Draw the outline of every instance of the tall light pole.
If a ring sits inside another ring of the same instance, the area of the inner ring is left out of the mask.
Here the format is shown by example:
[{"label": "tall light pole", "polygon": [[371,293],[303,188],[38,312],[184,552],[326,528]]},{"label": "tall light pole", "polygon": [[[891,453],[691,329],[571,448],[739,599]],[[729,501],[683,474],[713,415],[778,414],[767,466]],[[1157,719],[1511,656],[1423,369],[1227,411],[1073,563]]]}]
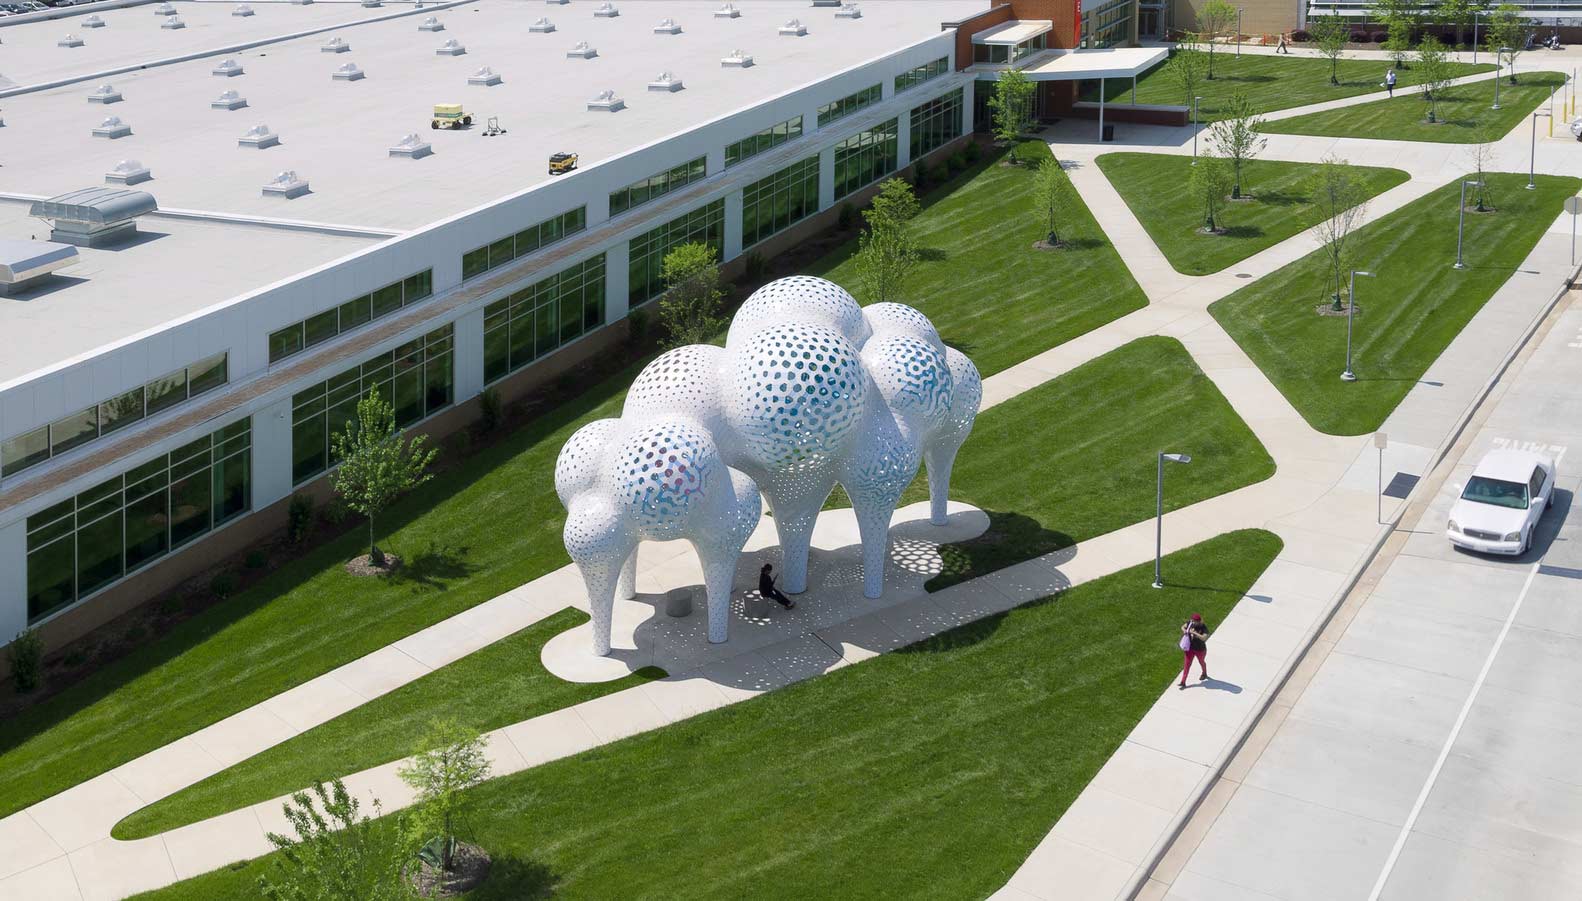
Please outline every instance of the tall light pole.
[{"label": "tall light pole", "polygon": [[1157,465],[1158,469],[1156,499],[1156,551],[1153,588],[1164,588],[1161,576],[1162,538],[1162,520],[1163,510],[1162,497],[1164,465],[1165,461],[1189,465],[1191,461],[1191,455],[1159,452],[1157,456]]},{"label": "tall light pole", "polygon": [[1464,224],[1466,201],[1466,189],[1468,185],[1480,188],[1484,187],[1481,181],[1469,181],[1463,180],[1461,184],[1460,197],[1460,206],[1458,222],[1457,258],[1453,268],[1458,269],[1466,269],[1463,258],[1463,246]]},{"label": "tall light pole", "polygon": [[1528,191],[1536,189],[1535,178],[1536,140],[1536,119],[1542,116],[1548,117],[1551,113],[1535,111],[1532,115],[1530,162],[1529,181],[1525,187]]},{"label": "tall light pole", "polygon": [[1481,14],[1481,10],[1474,10],[1474,17],[1473,54],[1472,61],[1473,65],[1477,63],[1479,18]]},{"label": "tall light pole", "polygon": [[1344,381],[1351,382],[1355,381],[1356,377],[1352,369],[1353,324],[1356,305],[1355,294],[1355,278],[1359,275],[1371,277],[1375,274],[1371,272],[1352,269],[1350,273],[1348,292],[1347,327],[1346,361],[1344,370],[1340,377]]},{"label": "tall light pole", "polygon": [[1236,58],[1239,59],[1241,55],[1242,35],[1242,18],[1244,9],[1238,6],[1237,11],[1237,31],[1236,54]]},{"label": "tall light pole", "polygon": [[1501,107],[1499,100],[1499,89],[1503,66],[1503,59],[1510,52],[1511,48],[1503,46],[1497,49],[1496,68],[1494,102],[1492,109],[1499,110]]},{"label": "tall light pole", "polygon": [[1192,107],[1193,133],[1193,159],[1191,165],[1195,166],[1198,154],[1198,104],[1202,96],[1194,96]]}]

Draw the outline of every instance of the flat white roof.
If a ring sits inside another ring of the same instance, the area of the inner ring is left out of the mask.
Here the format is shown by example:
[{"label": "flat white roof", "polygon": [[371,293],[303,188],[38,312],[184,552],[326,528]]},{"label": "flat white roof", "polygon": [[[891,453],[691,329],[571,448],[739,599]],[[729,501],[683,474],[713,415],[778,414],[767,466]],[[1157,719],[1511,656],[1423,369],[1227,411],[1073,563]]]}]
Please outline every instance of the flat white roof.
[{"label": "flat white roof", "polygon": [[975,33],[972,37],[972,44],[1014,45],[1026,41],[1052,30],[1052,20],[1013,20]]},{"label": "flat white roof", "polygon": [[1022,71],[1032,80],[1070,80],[1136,76],[1157,64],[1168,56],[1168,47],[1139,47],[1054,51],[1036,58]]}]

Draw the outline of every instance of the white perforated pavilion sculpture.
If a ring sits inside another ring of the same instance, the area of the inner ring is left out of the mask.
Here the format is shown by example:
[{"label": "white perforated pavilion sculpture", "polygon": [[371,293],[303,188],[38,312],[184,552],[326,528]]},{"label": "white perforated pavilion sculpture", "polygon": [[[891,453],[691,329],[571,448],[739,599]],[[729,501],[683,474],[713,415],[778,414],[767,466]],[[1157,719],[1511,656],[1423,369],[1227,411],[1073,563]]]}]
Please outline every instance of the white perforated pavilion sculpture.
[{"label": "white perforated pavilion sculpture", "polygon": [[724,348],[698,344],[671,350],[652,361],[632,384],[620,418],[594,421],[576,432],[560,451],[555,488],[568,511],[564,542],[583,577],[591,603],[594,654],[608,654],[614,596],[633,597],[639,541],[689,539],[703,566],[711,643],[726,641],[735,560],[758,522],[760,491],[772,510],[781,548],[781,588],[794,594],[806,590],[809,543],[818,512],[837,483],[851,499],[863,544],[864,596],[881,596],[890,519],[920,465],[927,464],[932,523],[945,524],[949,479],[957,452],[970,433],[983,394],[980,376],[968,357],[945,345],[926,316],[905,304],[883,303],[863,308],[841,287],[819,278],[799,276],[774,281],[755,292],[735,315]]}]

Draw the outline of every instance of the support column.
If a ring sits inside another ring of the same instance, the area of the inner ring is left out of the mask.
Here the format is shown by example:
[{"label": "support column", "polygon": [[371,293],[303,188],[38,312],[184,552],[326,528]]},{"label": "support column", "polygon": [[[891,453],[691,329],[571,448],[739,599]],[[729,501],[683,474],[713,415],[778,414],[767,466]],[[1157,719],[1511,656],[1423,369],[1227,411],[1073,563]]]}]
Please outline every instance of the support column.
[{"label": "support column", "polygon": [[484,311],[480,308],[464,315],[455,321],[453,327],[453,367],[454,401],[459,404],[481,393],[484,386]]},{"label": "support column", "polygon": [[1098,119],[1099,129],[1099,142],[1103,142],[1104,119],[1105,103],[1105,79],[1100,78],[1099,103],[1099,115]]},{"label": "support column", "polygon": [[605,250],[606,268],[606,299],[605,322],[612,323],[624,318],[628,312],[629,296],[629,241],[623,241]]},{"label": "support column", "polygon": [[819,209],[824,210],[833,206],[835,201],[835,152],[834,147],[827,147],[819,153]]},{"label": "support column", "polygon": [[898,139],[897,162],[897,172],[903,171],[911,163],[910,152],[910,110],[904,109],[897,113],[897,133]]},{"label": "support column", "polygon": [[13,522],[0,526],[0,647],[9,644],[17,634],[27,626],[27,615],[26,518],[19,518]]},{"label": "support column", "polygon": [[722,262],[732,260],[741,254],[743,250],[742,214],[744,201],[742,190],[734,190],[724,196],[724,230]]},{"label": "support column", "polygon": [[973,135],[975,128],[975,81],[968,81],[962,88],[962,95],[963,124],[962,135]]},{"label": "support column", "polygon": [[257,511],[289,496],[293,489],[292,464],[292,402],[289,396],[255,412],[252,417],[252,510]]}]

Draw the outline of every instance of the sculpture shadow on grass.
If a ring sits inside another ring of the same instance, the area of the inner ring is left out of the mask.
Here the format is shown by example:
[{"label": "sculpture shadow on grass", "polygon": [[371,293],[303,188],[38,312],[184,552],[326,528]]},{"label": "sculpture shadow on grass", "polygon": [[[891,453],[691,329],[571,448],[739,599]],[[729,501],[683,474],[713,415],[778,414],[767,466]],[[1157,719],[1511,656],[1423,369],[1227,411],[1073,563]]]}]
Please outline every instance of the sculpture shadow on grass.
[{"label": "sculpture shadow on grass", "polygon": [[[1042,523],[1024,514],[1007,511],[984,510],[990,520],[988,530],[973,539],[941,546],[938,551],[942,561],[941,571],[926,583],[927,590],[934,592],[1043,555],[1073,547],[1077,542],[1067,533],[1045,528]],[[1060,590],[1061,586],[1052,585],[1050,590]]]}]

